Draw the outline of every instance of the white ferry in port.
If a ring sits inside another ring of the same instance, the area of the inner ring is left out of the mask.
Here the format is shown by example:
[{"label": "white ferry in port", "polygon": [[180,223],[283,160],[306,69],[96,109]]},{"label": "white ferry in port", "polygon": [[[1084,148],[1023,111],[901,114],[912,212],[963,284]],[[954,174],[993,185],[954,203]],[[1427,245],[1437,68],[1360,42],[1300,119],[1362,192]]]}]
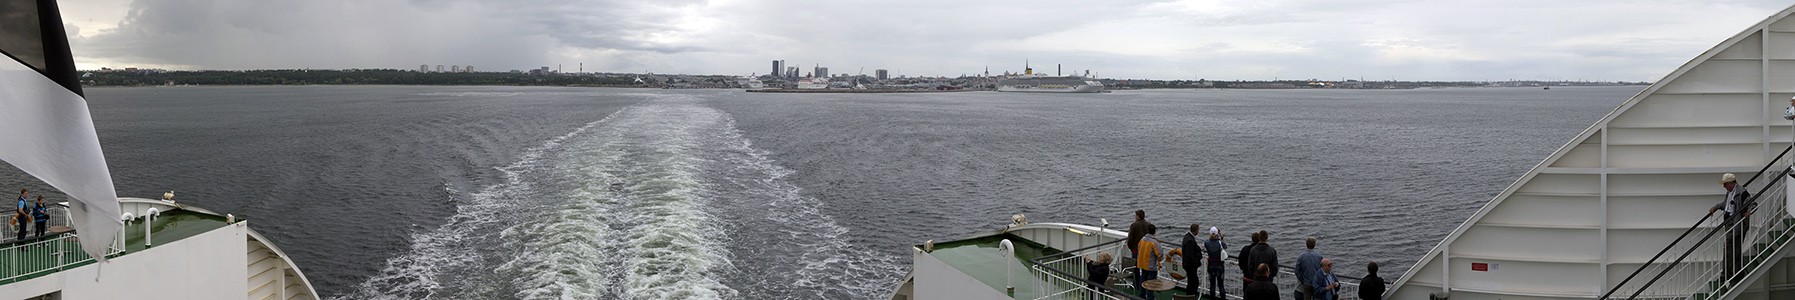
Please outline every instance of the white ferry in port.
[{"label": "white ferry in port", "polygon": [[[42,37],[38,40],[16,39],[0,44],[0,51],[8,54],[0,60],[0,117],[9,124],[0,133],[9,146],[0,148],[0,159],[65,193],[71,201],[58,203],[50,211],[49,230],[40,236],[18,236],[14,226],[1,221],[0,250],[0,299],[266,299],[299,300],[318,298],[312,284],[283,251],[250,227],[250,221],[179,203],[168,193],[160,200],[117,197],[82,92],[62,25],[39,28],[38,24],[63,24],[54,0],[11,1],[20,11],[8,11],[9,27],[0,27],[0,36]],[[13,209],[12,200],[0,206]]]},{"label": "white ferry in port", "polygon": [[[1794,7],[1780,11],[1701,54],[1626,101],[1543,160],[1484,205],[1387,286],[1384,299],[1795,299],[1795,266],[1787,259],[1795,226],[1787,201],[1791,164],[1791,122],[1779,118],[1795,88],[1795,21],[1789,19]],[[1124,232],[1097,226],[1061,223],[1029,223],[1022,217],[1018,222],[965,239],[925,243],[912,247],[913,266],[889,299],[1137,299],[1127,277],[1131,263],[1119,259],[1111,266],[1112,280],[1087,287],[1084,258],[1106,252],[1122,258]],[[1716,182],[1725,173],[1736,173],[1740,187],[1752,192],[1759,205],[1746,220],[1741,267],[1733,270],[1721,267],[1727,228],[1707,210],[1727,194]],[[1238,267],[1228,266],[1229,299],[1240,299]],[[1342,299],[1359,299],[1357,279],[1343,278]],[[1294,289],[1293,276],[1277,276],[1282,298]],[[1174,292],[1162,292],[1156,298],[1172,299]],[[1014,245],[1000,252],[1003,243]]]},{"label": "white ferry in port", "polygon": [[1045,76],[1033,73],[1032,67],[1025,67],[1024,74],[1012,76],[1000,80],[997,85],[997,91],[1002,92],[1065,93],[1103,93],[1105,85],[1099,81],[1079,76]]}]

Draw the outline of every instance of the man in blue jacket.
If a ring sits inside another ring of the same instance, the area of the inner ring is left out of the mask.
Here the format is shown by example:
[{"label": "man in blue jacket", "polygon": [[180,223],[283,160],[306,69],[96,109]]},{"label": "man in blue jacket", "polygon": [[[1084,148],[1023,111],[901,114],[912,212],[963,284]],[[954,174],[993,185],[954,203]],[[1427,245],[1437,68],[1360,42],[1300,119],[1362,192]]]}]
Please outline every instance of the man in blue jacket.
[{"label": "man in blue jacket", "polygon": [[1316,293],[1310,288],[1314,286],[1312,281],[1320,271],[1323,257],[1314,250],[1318,241],[1313,237],[1306,238],[1306,250],[1299,255],[1295,271],[1298,279],[1297,291],[1299,300],[1306,300],[1315,299],[1314,294]]},{"label": "man in blue jacket", "polygon": [[1338,279],[1332,272],[1332,262],[1327,259],[1321,259],[1320,264],[1321,268],[1310,281],[1313,284],[1309,286],[1313,292],[1312,298],[1319,300],[1336,300],[1338,297],[1338,292],[1339,286]]}]

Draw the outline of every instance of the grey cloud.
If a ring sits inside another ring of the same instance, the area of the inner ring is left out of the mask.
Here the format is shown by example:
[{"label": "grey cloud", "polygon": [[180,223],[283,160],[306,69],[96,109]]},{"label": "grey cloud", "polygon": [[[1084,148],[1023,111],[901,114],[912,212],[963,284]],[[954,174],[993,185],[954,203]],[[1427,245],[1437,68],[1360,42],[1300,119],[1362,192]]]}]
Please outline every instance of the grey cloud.
[{"label": "grey cloud", "polygon": [[[1564,3],[1556,1],[1261,1],[1257,2],[1040,0],[1034,1],[871,0],[865,1],[379,0],[244,1],[235,0],[137,0],[121,25],[76,41],[77,57],[198,68],[317,68],[414,67],[419,64],[473,64],[489,70],[586,63],[587,70],[723,74],[764,73],[767,60],[780,59],[807,66],[821,63],[839,72],[884,68],[910,75],[959,75],[992,67],[993,72],[1020,71],[1024,58],[1043,66],[1064,63],[1068,70],[1094,69],[1107,76],[1137,78],[1331,78],[1350,77],[1461,80],[1521,78],[1593,78],[1653,80],[1681,62],[1787,4],[1764,0],[1701,3],[1673,2],[1599,1]],[[1367,41],[1413,42],[1422,56],[1404,57]],[[1080,41],[1081,35],[1105,42]]]}]

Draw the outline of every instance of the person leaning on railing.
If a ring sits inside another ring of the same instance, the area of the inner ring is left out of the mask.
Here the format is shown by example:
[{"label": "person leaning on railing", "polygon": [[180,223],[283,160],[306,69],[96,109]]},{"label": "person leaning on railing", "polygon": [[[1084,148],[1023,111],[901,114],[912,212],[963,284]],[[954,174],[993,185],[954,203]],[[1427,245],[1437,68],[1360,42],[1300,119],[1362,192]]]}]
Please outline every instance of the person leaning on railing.
[{"label": "person leaning on railing", "polygon": [[1093,258],[1086,259],[1087,280],[1094,283],[1088,283],[1087,286],[1093,293],[1097,293],[1101,291],[1098,285],[1107,285],[1108,279],[1111,271],[1110,266],[1114,258],[1108,252],[1100,252]]}]

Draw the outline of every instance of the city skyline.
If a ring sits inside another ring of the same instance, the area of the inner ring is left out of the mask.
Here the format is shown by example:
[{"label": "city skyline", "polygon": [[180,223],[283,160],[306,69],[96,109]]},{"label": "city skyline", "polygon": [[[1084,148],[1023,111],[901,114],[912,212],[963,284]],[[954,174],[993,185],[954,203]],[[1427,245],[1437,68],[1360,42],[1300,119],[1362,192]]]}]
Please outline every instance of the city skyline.
[{"label": "city skyline", "polygon": [[336,0],[285,2],[194,0],[90,0],[62,4],[78,66],[85,69],[137,67],[185,70],[210,69],[414,69],[421,64],[478,65],[489,71],[526,70],[543,66],[593,64],[583,71],[676,74],[768,74],[768,60],[782,60],[807,72],[819,65],[842,72],[885,69],[893,76],[951,76],[1022,71],[1024,60],[1034,63],[1038,72],[1059,64],[1075,73],[1086,69],[1110,78],[1244,80],[1284,78],[1481,81],[1506,79],[1652,81],[1753,22],[1787,7],[1774,1],[1618,2],[1482,1],[1443,3],[1400,1],[1341,3],[1322,1],[1279,1],[1243,3],[1212,1],[1125,1],[1101,6],[1079,1],[1047,1],[966,3],[928,0],[868,3],[689,1],[654,2],[553,0],[510,2],[484,1]]}]

